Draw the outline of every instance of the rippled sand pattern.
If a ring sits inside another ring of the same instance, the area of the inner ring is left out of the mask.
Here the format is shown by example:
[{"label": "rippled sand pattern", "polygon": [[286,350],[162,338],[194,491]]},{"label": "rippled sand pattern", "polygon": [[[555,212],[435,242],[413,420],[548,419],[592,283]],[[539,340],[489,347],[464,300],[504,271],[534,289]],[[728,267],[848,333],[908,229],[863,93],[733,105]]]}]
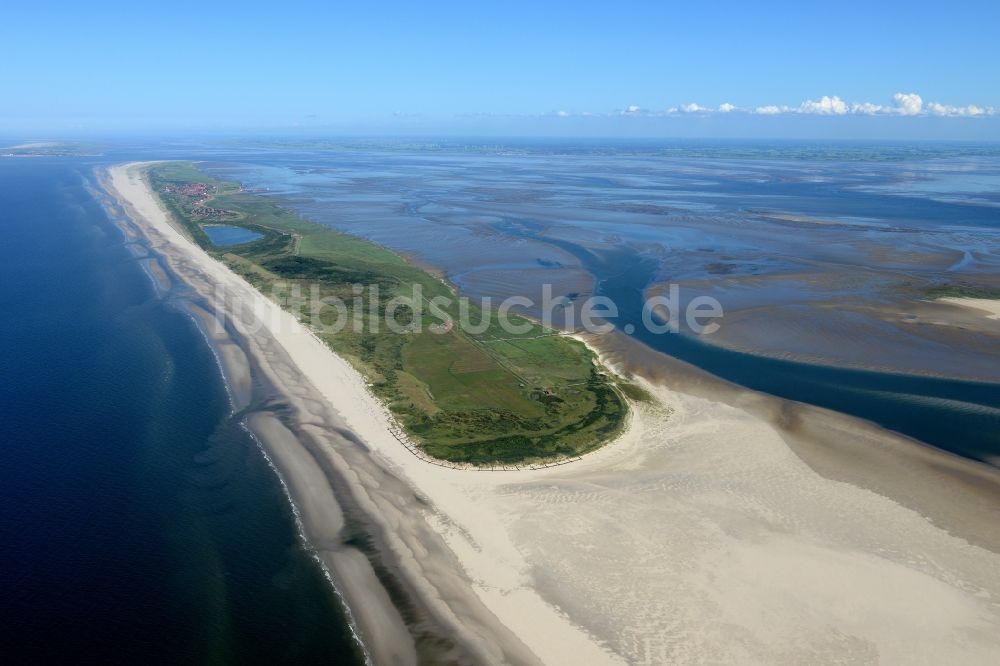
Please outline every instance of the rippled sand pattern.
[{"label": "rippled sand pattern", "polygon": [[799,460],[770,426],[730,406],[663,391],[674,414],[646,414],[624,445],[579,466],[537,481],[503,486],[498,501],[512,513],[511,534],[529,562],[538,589],[631,663],[993,663],[1000,652],[1000,557],[949,535],[919,515],[869,491],[822,478]]}]

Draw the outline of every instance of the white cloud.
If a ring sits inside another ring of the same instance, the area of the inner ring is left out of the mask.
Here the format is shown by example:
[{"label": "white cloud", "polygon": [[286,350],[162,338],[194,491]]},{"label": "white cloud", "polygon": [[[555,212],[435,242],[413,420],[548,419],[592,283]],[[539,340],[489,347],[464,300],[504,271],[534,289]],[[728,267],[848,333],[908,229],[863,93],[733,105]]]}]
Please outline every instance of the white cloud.
[{"label": "white cloud", "polygon": [[870,103],[871,102],[859,103],[856,102],[851,105],[851,113],[863,115],[876,115],[889,112],[893,109],[881,105]]},{"label": "white cloud", "polygon": [[837,96],[823,96],[819,101],[807,100],[803,102],[798,108],[798,112],[803,113],[825,115],[843,115],[848,113],[848,106]]},{"label": "white cloud", "polygon": [[915,93],[896,93],[893,98],[897,105],[896,113],[903,115],[918,115],[922,112],[923,102],[921,96]]},{"label": "white cloud", "polygon": [[970,117],[988,115],[993,115],[995,111],[993,108],[986,108],[975,105],[970,105],[963,107],[957,107],[933,102],[926,105],[927,112],[937,116],[960,116]]},{"label": "white cloud", "polygon": [[[878,104],[870,102],[846,102],[838,96],[823,96],[816,100],[807,99],[797,106],[779,105],[773,104],[742,108],[728,102],[720,104],[717,108],[706,107],[693,102],[667,108],[663,111],[652,112],[631,104],[618,114],[625,116],[668,116],[682,114],[726,114],[734,112],[741,112],[763,115],[798,114],[839,116],[848,115],[876,116],[880,115],[911,116],[969,117],[1000,115],[1000,108],[986,107],[972,104],[965,106],[953,106],[933,102],[925,103],[919,94],[899,92],[892,96],[893,104]],[[565,112],[555,112],[562,117]]]},{"label": "white cloud", "polygon": [[570,115],[567,111],[561,110],[555,112],[555,115],[559,117],[563,117],[564,118],[569,116]]},{"label": "white cloud", "polygon": [[711,110],[701,106],[696,103],[689,103],[681,105],[680,110],[685,113],[692,113],[707,112]]}]

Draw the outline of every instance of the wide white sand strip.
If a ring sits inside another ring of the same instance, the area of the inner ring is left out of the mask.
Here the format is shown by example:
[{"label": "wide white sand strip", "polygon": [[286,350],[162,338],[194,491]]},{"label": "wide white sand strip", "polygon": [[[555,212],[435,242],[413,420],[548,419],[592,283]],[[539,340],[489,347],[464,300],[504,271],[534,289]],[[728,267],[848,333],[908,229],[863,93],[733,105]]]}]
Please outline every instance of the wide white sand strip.
[{"label": "wide white sand strip", "polygon": [[[315,458],[346,468],[356,501],[386,526],[386,545],[437,620],[480,651],[473,658],[480,663],[544,661],[553,664],[642,663],[700,664],[733,663],[996,664],[1000,659],[1000,557],[882,495],[819,475],[791,451],[774,427],[738,408],[649,385],[659,402],[638,407],[625,437],[573,464],[537,471],[488,473],[448,469],[424,463],[408,453],[388,432],[387,415],[352,368],[267,300],[172,229],[135,168],[112,170],[113,185],[145,221],[147,234],[170,257],[171,268],[191,284],[203,279],[236,291],[277,319],[245,343],[248,356],[264,356],[302,413],[315,414],[315,425],[303,427],[302,442]],[[365,451],[331,432],[330,404],[343,425],[367,447]],[[385,654],[404,662],[408,656],[385,647]]]},{"label": "wide white sand strip", "polygon": [[1000,320],[1000,299],[967,298],[955,297],[947,297],[938,300],[945,302],[952,303],[964,307],[976,310],[986,315],[988,319],[995,320]]},{"label": "wide white sand strip", "polygon": [[[109,169],[109,184],[150,246],[179,278],[204,299],[211,312],[237,331],[241,346],[270,384],[280,389],[291,417],[299,427],[296,439],[274,419],[255,417],[250,419],[290,491],[308,538],[334,574],[337,583],[352,608],[362,636],[376,663],[412,663],[416,657],[413,642],[404,636],[401,616],[387,601],[373,569],[359,552],[339,543],[340,512],[329,485],[320,482],[315,470],[336,471],[337,478],[346,479],[351,502],[381,528],[375,535],[397,577],[418,596],[421,608],[433,621],[433,630],[453,641],[477,662],[538,663],[538,658],[483,605],[460,563],[437,531],[442,513],[427,503],[425,495],[387,470],[398,462],[433,467],[414,458],[390,433],[387,413],[367,389],[361,376],[286,312],[177,231],[144,180],[144,164],[130,164]],[[534,624],[568,650],[559,655],[564,660],[591,650],[604,654],[560,613],[539,601],[541,611]],[[213,330],[208,336],[218,345],[223,333]],[[446,646],[443,658],[453,657]]]}]

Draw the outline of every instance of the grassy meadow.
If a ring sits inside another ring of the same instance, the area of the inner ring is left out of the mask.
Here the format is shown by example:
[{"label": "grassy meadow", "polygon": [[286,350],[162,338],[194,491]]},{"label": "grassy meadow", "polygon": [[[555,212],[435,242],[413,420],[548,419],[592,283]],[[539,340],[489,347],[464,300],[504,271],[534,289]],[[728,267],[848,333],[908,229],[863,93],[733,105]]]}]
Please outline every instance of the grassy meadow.
[{"label": "grassy meadow", "polygon": [[[298,314],[333,350],[350,361],[368,380],[374,393],[384,400],[412,440],[430,455],[443,460],[473,464],[543,462],[581,454],[600,446],[622,428],[628,407],[622,393],[634,394],[636,387],[620,386],[596,364],[592,353],[580,342],[513,314],[508,319],[526,330],[515,335],[502,329],[495,315],[482,333],[469,333],[461,327],[457,295],[448,284],[378,245],[308,221],[284,209],[271,198],[241,191],[239,184],[213,179],[188,162],[158,164],[149,170],[150,181],[165,205],[194,241],[268,295]],[[260,239],[240,245],[215,247],[202,226],[227,223],[263,234]],[[416,309],[405,305],[393,309],[393,319],[403,332],[390,331],[385,319],[387,302],[394,297],[415,298],[418,284],[425,308]],[[378,330],[371,326],[368,304],[372,288],[379,290]],[[475,326],[486,314],[470,303],[467,317]],[[428,306],[436,296],[451,300],[436,313]],[[339,331],[323,331],[339,319],[347,324]],[[344,303],[340,312],[330,303]],[[365,286],[360,296],[354,285]],[[359,318],[365,326],[353,326]]]}]

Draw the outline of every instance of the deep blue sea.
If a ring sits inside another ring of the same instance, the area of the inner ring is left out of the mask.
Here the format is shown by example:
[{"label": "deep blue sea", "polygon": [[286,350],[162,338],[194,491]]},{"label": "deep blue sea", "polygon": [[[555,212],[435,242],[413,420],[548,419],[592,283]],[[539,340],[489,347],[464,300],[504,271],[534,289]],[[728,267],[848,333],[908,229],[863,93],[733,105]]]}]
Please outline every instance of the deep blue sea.
[{"label": "deep blue sea", "polygon": [[279,483],[254,442],[230,416],[229,401],[210,350],[189,318],[167,299],[159,298],[104,208],[87,189],[92,167],[73,158],[0,159],[0,526],[0,645],[5,663],[76,663],[89,657],[102,663],[225,664],[358,663],[358,654],[339,601],[299,539],[294,519]]}]

